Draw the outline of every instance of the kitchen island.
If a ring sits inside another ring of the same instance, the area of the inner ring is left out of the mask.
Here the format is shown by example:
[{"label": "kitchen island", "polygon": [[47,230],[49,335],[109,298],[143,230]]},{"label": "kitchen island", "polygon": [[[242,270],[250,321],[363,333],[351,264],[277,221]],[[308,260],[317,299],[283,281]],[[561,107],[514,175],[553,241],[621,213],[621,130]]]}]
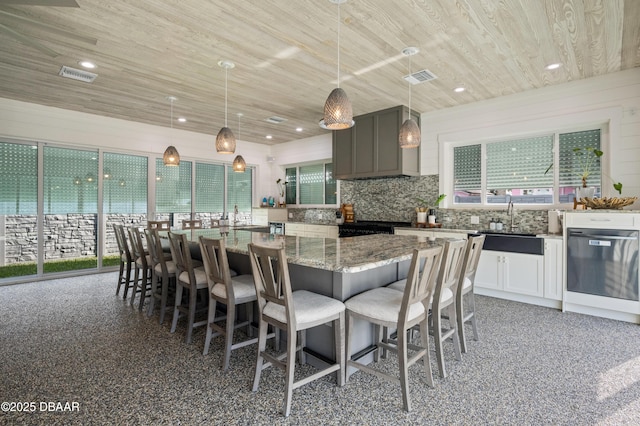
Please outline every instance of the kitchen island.
[{"label": "kitchen island", "polygon": [[[248,252],[248,244],[285,246],[293,290],[308,290],[343,301],[366,290],[383,286],[400,279],[406,278],[412,254],[414,248],[422,249],[444,244],[444,240],[430,240],[424,237],[409,235],[371,235],[343,238],[320,238],[278,235],[240,229],[222,233],[219,228],[177,232],[186,232],[192,242],[197,242],[200,235],[211,238],[223,238],[226,244],[230,267],[240,274],[251,274]],[[312,354],[319,360],[336,358],[329,343],[333,337],[331,327],[323,326],[308,330],[307,342]],[[373,341],[373,328],[366,323],[357,321],[354,325],[355,331],[353,345],[354,353],[369,347]]]}]

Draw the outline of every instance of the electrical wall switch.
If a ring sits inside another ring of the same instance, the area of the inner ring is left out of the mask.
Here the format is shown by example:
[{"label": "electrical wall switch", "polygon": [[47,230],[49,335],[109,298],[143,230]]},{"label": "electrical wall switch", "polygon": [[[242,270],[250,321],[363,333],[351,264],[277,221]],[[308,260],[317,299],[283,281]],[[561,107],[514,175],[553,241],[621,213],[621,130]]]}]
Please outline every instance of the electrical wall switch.
[{"label": "electrical wall switch", "polygon": [[470,219],[470,223],[473,224],[479,224],[479,216],[471,216]]}]

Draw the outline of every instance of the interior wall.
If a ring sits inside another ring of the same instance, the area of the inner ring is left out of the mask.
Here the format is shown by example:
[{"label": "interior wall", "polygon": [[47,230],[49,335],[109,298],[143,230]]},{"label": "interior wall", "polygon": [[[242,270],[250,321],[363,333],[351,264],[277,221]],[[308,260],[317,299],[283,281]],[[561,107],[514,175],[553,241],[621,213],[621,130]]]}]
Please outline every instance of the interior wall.
[{"label": "interior wall", "polygon": [[78,112],[12,100],[0,97],[0,115],[1,121],[0,136],[12,139],[30,141],[38,141],[69,145],[110,149],[114,151],[145,155],[151,153],[161,157],[168,145],[174,145],[183,159],[192,161],[205,160],[228,163],[232,163],[237,154],[242,155],[248,165],[256,166],[256,196],[253,202],[254,206],[259,205],[258,194],[268,192],[271,179],[271,167],[266,158],[271,155],[271,147],[267,145],[238,140],[235,155],[222,155],[215,152],[215,135],[202,134],[169,127],[156,126]]},{"label": "interior wall", "polygon": [[[447,144],[467,141],[497,139],[553,130],[570,130],[574,127],[604,123],[608,124],[607,142],[609,146],[604,146],[603,167],[612,178],[623,183],[623,196],[640,196],[640,95],[640,69],[636,68],[616,73],[544,88],[424,114],[421,115],[422,131],[421,175],[437,174],[449,160],[443,147]],[[440,176],[440,191],[445,193],[450,184],[444,176]],[[615,196],[611,183],[605,176],[603,187],[610,191],[604,195]],[[632,208],[640,208],[638,201]]]}]

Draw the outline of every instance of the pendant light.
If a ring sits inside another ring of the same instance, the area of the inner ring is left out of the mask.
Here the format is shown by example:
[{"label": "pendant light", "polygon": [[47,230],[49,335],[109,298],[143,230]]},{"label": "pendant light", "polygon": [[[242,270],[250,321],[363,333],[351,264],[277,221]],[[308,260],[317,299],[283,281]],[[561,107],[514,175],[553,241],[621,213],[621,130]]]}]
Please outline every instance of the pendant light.
[{"label": "pendant light", "polygon": [[[180,163],[180,156],[176,148],[172,145],[168,146],[163,155],[163,162],[165,166],[178,166]],[[170,140],[171,142],[173,130],[173,102],[177,100],[177,98],[169,95],[166,99],[170,101],[170,112],[171,110],[170,121],[171,129]]]},{"label": "pendant light", "polygon": [[[421,131],[416,121],[411,117],[411,83],[409,83],[409,117],[401,126],[399,134],[399,144],[401,148],[415,148],[419,146],[421,141]],[[407,47],[402,52],[405,56],[409,56],[409,76],[411,73],[411,57],[419,52],[419,49],[415,47]]]},{"label": "pendant light", "polygon": [[235,152],[236,144],[236,139],[231,130],[227,126],[227,96],[228,70],[234,68],[236,65],[232,62],[224,60],[226,61],[218,61],[218,66],[225,68],[225,125],[220,130],[216,138],[216,152],[222,154],[232,154]]},{"label": "pendant light", "polygon": [[[241,155],[237,155],[234,160],[233,163],[232,167],[234,172],[244,173],[246,168],[246,163],[242,156]],[[243,114],[242,113],[238,113],[238,140],[240,137],[240,119]]]},{"label": "pendant light", "polygon": [[328,0],[332,3],[338,5],[338,55],[337,88],[333,89],[326,101],[324,107],[324,114],[323,121],[326,128],[333,130],[347,129],[353,126],[353,117],[352,106],[345,91],[340,88],[340,28],[341,24],[340,9],[340,5],[347,0]]}]

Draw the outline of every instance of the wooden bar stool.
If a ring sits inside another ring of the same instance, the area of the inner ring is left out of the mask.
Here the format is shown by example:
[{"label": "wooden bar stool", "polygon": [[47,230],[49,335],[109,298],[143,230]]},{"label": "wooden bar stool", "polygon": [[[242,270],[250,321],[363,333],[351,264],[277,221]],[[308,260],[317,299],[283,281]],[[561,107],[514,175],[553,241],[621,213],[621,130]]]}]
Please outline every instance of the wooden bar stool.
[{"label": "wooden bar stool", "polygon": [[[441,245],[430,249],[414,250],[403,293],[388,287],[381,287],[366,291],[348,299],[345,303],[347,311],[347,366],[353,367],[400,385],[402,393],[404,410],[411,411],[408,381],[408,368],[422,358],[428,385],[433,388],[433,381],[429,355],[428,324],[429,304],[435,292],[436,280],[441,262],[443,249]],[[397,353],[398,360],[399,376],[391,375],[371,366],[363,364],[352,358],[351,351],[353,324],[356,318],[364,320],[376,326],[377,334],[376,351],[389,350]],[[420,325],[421,346],[409,343],[407,338],[409,330],[416,325]],[[397,328],[397,340],[393,340],[382,338],[381,328]],[[415,352],[410,358],[408,349]]]},{"label": "wooden bar stool", "polygon": [[182,229],[184,230],[197,229],[201,229],[202,227],[202,220],[183,220],[182,223]]},{"label": "wooden bar stool", "polygon": [[148,221],[147,223],[147,227],[148,229],[169,230],[170,228],[170,221],[166,220],[167,221],[162,220],[164,221]]},{"label": "wooden bar stool", "polygon": [[[342,302],[329,297],[304,290],[292,291],[287,261],[284,247],[277,248],[260,246],[249,244],[249,253],[258,302],[259,314],[259,347],[253,387],[254,392],[258,390],[262,371],[272,365],[285,370],[286,381],[283,413],[285,417],[290,414],[293,390],[321,377],[337,371],[337,384],[343,387],[345,376],[345,352],[344,347],[345,331],[345,307]],[[297,352],[303,350],[304,342],[304,330],[331,322],[334,332],[336,361],[324,369],[299,380],[294,381],[295,357]],[[279,356],[275,356],[265,350],[269,325],[285,331],[287,338],[287,351]],[[302,335],[298,345],[298,331]]]}]

